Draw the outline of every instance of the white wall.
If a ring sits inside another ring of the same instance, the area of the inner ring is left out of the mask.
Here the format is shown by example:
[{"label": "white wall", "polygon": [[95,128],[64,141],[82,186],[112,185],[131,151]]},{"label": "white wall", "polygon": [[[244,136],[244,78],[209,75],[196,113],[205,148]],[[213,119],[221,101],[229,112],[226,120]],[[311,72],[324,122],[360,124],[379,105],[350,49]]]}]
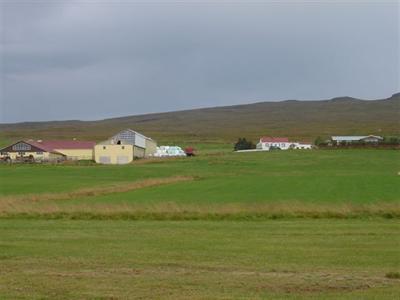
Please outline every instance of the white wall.
[{"label": "white wall", "polygon": [[294,149],[312,149],[312,145],[310,144],[305,144],[294,142],[274,143],[276,142],[271,143],[267,142],[259,142],[257,145],[257,149],[266,150],[266,151],[270,150],[270,147],[278,147],[282,150],[286,150],[290,149],[290,145],[294,145]]}]

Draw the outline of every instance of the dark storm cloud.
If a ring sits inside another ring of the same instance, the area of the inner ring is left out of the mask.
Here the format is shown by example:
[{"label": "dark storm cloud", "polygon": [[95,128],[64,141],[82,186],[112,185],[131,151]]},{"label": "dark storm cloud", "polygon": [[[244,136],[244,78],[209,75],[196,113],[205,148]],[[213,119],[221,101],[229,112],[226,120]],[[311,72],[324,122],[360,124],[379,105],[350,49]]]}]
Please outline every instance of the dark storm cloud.
[{"label": "dark storm cloud", "polygon": [[1,122],[60,119],[91,119],[140,113],[281,99],[320,99],[343,95],[365,98],[384,98],[399,90],[399,15],[397,2],[309,2],[206,2],[180,2],[87,1],[4,1],[1,6],[2,19],[1,70]]}]

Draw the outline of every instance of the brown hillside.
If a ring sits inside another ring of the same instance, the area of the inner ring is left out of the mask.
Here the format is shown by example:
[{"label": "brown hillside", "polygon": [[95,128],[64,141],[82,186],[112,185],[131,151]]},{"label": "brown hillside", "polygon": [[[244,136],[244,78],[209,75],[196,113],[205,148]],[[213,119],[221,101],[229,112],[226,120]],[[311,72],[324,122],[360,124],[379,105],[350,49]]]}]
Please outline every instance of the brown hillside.
[{"label": "brown hillside", "polygon": [[69,139],[73,138],[102,140],[123,128],[131,128],[162,142],[232,142],[240,136],[244,136],[254,140],[262,135],[279,136],[286,136],[293,138],[312,140],[317,136],[364,134],[399,135],[400,131],[400,94],[396,94],[387,99],[377,100],[362,100],[346,97],[317,101],[301,101],[291,100],[279,102],[262,102],[251,104],[180,111],[133,116],[95,121],[70,121],[0,124],[1,136],[3,140],[12,140],[25,138],[58,139]]}]

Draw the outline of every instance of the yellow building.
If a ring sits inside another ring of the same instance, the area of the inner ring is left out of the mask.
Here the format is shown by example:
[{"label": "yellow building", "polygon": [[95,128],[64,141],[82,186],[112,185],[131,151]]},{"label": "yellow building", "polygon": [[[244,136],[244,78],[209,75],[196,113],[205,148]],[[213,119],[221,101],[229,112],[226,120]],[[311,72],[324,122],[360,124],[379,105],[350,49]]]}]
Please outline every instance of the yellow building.
[{"label": "yellow building", "polygon": [[74,160],[93,160],[94,156],[94,150],[95,142],[85,141],[78,141],[74,140],[68,141],[43,141],[41,140],[37,141],[29,140],[27,141],[20,141],[0,150],[0,157],[5,160],[18,161],[16,160],[25,161],[51,161]]},{"label": "yellow building", "polygon": [[95,160],[97,163],[108,164],[126,164],[132,162],[136,158],[140,158],[147,157],[154,154],[156,151],[157,145],[155,141],[137,132],[130,129],[127,129],[120,132],[109,139],[100,143],[95,146],[94,151]]}]

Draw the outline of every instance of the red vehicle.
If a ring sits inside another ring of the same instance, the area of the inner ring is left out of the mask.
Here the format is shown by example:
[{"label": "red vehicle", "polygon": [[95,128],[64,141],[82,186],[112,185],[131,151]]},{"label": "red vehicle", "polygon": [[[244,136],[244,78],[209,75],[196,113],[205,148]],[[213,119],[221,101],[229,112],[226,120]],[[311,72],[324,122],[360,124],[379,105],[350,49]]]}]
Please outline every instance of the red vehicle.
[{"label": "red vehicle", "polygon": [[193,156],[195,156],[195,149],[192,147],[187,147],[186,149],[185,147],[185,152],[188,157]]}]

